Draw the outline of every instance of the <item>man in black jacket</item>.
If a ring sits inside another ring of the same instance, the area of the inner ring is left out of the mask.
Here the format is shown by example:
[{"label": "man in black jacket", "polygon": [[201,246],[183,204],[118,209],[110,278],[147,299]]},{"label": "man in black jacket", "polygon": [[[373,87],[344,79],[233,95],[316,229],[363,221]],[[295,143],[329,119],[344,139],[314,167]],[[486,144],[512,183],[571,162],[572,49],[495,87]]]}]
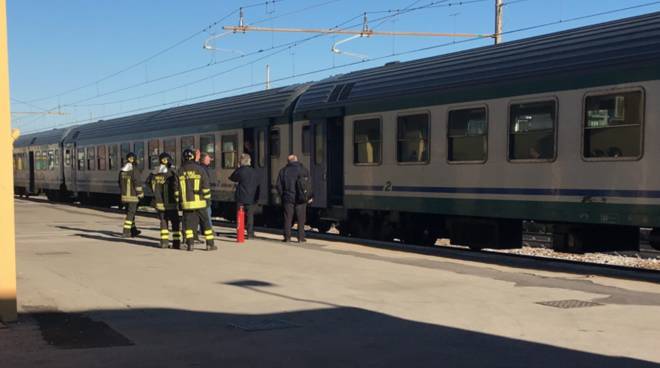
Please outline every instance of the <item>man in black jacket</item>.
[{"label": "man in black jacket", "polygon": [[309,172],[298,160],[297,155],[288,155],[288,164],[280,170],[277,181],[277,189],[280,196],[284,212],[284,242],[289,242],[291,237],[291,229],[293,222],[294,211],[298,225],[298,237],[299,243],[305,242],[305,233],[306,211],[307,203],[311,203],[311,200],[301,200],[298,190],[298,181],[302,179],[309,180]]},{"label": "man in black jacket", "polygon": [[233,172],[229,178],[232,181],[238,183],[236,190],[236,198],[237,208],[242,206],[245,210],[247,223],[247,234],[248,239],[254,239],[254,213],[259,193],[259,186],[258,173],[255,169],[251,167],[251,159],[250,154],[245,154],[241,154],[239,167]]}]

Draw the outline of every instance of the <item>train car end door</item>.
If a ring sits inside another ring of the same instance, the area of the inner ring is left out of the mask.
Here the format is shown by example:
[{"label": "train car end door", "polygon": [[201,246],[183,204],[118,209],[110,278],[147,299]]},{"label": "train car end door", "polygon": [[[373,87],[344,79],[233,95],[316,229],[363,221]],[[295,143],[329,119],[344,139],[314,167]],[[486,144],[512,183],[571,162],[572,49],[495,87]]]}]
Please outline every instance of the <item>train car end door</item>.
[{"label": "train car end door", "polygon": [[268,127],[260,127],[256,128],[248,128],[244,130],[244,152],[251,155],[252,167],[257,171],[260,189],[258,196],[258,203],[263,204],[267,204],[269,200],[270,184],[269,159],[270,155],[268,151]]},{"label": "train car end door", "polygon": [[332,206],[343,206],[343,118],[329,118],[331,119],[312,120],[310,124],[312,128],[310,172],[314,194],[314,201],[311,207],[326,208]]},{"label": "train car end door", "polygon": [[34,153],[33,151],[29,151],[29,187],[28,192],[30,193],[34,193],[36,192],[35,181],[35,166]]}]

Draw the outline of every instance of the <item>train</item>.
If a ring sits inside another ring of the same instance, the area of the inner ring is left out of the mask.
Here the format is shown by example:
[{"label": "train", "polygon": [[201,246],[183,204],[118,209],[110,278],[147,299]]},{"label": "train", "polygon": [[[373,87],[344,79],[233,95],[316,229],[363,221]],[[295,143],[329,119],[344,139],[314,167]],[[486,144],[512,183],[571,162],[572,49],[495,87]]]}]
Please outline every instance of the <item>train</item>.
[{"label": "train", "polygon": [[324,233],[334,226],[345,236],[432,245],[441,237],[474,249],[521,247],[524,224],[546,227],[552,234],[552,246],[556,251],[574,252],[639,249],[640,228],[651,228],[650,243],[660,247],[660,146],[653,143],[660,135],[660,12],[643,15],[494,45],[336,75],[321,80],[21,136],[14,144],[14,181],[16,195],[46,194],[51,201],[77,201],[106,206],[118,205],[117,173],[127,152],[136,152],[144,180],[162,152],[171,153],[178,165],[182,150],[193,147],[214,156],[212,198],[213,214],[235,219],[234,186],[228,179],[242,153],[250,154],[261,181],[257,222],[270,227],[280,225],[280,202],[274,186],[279,168],[285,166],[288,154],[295,153],[310,171],[315,198],[308,210],[308,225]]}]

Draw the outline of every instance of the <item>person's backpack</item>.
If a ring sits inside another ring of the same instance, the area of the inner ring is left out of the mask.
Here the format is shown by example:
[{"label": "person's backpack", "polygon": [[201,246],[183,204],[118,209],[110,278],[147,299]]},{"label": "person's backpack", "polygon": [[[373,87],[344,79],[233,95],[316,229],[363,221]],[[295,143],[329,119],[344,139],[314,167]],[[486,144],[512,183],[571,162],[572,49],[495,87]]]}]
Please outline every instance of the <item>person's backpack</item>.
[{"label": "person's backpack", "polygon": [[307,203],[313,198],[313,195],[310,178],[305,175],[300,175],[296,180],[296,203],[300,204]]}]

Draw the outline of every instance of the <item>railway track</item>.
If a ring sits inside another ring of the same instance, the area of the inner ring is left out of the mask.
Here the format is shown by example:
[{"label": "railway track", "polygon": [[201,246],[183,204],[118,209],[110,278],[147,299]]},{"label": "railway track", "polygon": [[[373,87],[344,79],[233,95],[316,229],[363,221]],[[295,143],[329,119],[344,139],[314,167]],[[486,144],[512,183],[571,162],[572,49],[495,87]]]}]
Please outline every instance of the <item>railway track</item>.
[{"label": "railway track", "polygon": [[[577,260],[518,253],[505,250],[494,250],[486,249],[479,251],[471,250],[467,247],[438,245],[430,247],[409,244],[393,241],[382,241],[341,236],[337,234],[308,231],[307,238],[335,242],[341,242],[371,247],[430,255],[459,260],[479,262],[512,267],[534,269],[556,272],[564,272],[585,275],[595,275],[660,283],[660,269],[653,269],[594,262],[586,262]],[[32,197],[27,200],[54,205],[65,205],[116,213],[123,213],[121,209],[101,207],[76,203],[53,203],[46,199]],[[630,253],[630,257],[652,256],[660,260],[660,251],[645,248],[642,252],[617,252],[616,256],[629,256],[623,253]],[[224,228],[230,231],[216,232],[224,235],[232,235],[235,224],[226,220],[217,218],[213,220],[214,226]],[[262,226],[255,226],[255,230],[259,232],[277,235],[281,235],[281,230]],[[537,234],[535,239],[531,234],[526,234],[526,241],[535,241],[537,248],[549,239],[541,237]],[[141,209],[137,212],[142,216],[152,217],[156,215],[153,211]],[[308,244],[304,247],[313,247],[313,244]]]},{"label": "railway track", "polygon": [[[615,255],[629,257],[635,257],[643,259],[660,259],[660,251],[653,248],[646,239],[640,242],[640,251],[624,251],[602,252],[605,254]],[[552,236],[548,234],[527,232],[523,234],[523,243],[525,246],[539,248],[552,248]]]}]

